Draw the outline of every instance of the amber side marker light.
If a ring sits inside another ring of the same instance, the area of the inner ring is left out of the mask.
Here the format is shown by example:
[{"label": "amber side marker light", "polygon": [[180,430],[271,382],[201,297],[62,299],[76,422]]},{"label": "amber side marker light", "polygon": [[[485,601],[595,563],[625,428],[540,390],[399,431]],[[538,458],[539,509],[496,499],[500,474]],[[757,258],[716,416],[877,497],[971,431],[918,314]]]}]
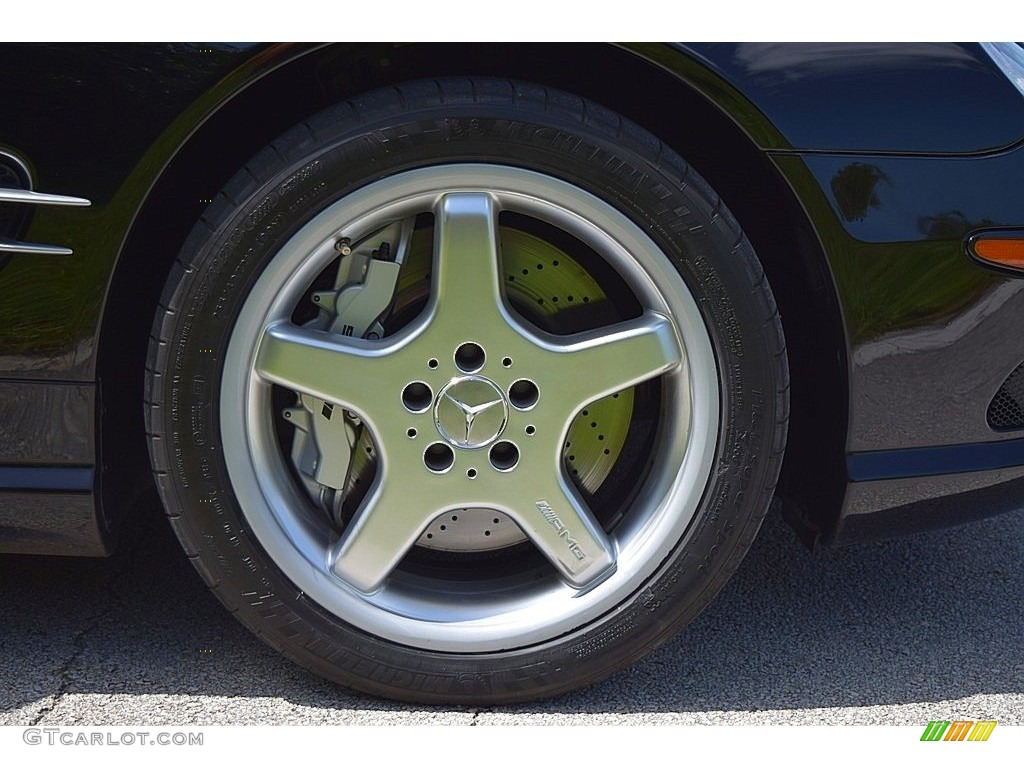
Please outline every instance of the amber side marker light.
[{"label": "amber side marker light", "polygon": [[1015,270],[1024,271],[1024,232],[1012,233],[986,233],[973,236],[968,241],[968,251],[982,261],[998,266]]}]

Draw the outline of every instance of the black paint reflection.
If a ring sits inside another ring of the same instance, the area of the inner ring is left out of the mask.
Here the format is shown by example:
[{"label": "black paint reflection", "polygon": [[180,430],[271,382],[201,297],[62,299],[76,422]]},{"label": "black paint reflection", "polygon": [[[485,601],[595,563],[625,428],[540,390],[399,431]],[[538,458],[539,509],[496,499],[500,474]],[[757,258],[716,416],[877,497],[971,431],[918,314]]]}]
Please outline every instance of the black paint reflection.
[{"label": "black paint reflection", "polygon": [[848,222],[864,220],[870,208],[880,208],[881,202],[876,188],[880,182],[888,182],[888,176],[876,166],[866,163],[854,162],[839,170],[831,180],[830,185],[836,204],[843,219]]},{"label": "black paint reflection", "polygon": [[977,43],[735,43],[691,44],[686,46],[714,65],[726,80],[752,101],[794,148],[822,150],[932,152],[975,152],[1011,146],[1024,136],[1024,100]]},{"label": "black paint reflection", "polygon": [[849,235],[862,242],[904,242],[921,240],[958,240],[974,229],[1024,225],[1024,199],[1021,195],[1024,176],[1024,147],[1014,151],[986,157],[968,158],[930,158],[805,156],[804,161],[816,178]]},{"label": "black paint reflection", "polygon": [[1024,152],[1023,148],[989,157],[916,158],[812,155],[774,158],[812,212],[829,259],[843,311],[849,347],[850,425],[848,448],[852,451],[873,451],[933,445],[950,445],[1017,438],[1020,432],[994,433],[986,423],[986,407],[1006,376],[1024,359],[1024,339],[1019,318],[1024,317],[1024,280],[980,266],[964,254],[964,235],[991,226],[1024,226]]}]

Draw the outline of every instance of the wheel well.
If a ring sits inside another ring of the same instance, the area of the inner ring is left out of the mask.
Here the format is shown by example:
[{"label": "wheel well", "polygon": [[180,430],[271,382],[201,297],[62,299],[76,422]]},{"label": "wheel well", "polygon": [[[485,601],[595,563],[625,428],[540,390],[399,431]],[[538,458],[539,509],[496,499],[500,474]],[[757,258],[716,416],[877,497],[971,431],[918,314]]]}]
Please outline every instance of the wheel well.
[{"label": "wheel well", "polygon": [[780,308],[789,354],[792,380],[790,434],[779,488],[787,517],[808,540],[830,530],[837,517],[845,483],[844,463],[847,419],[846,348],[838,305],[820,243],[804,212],[775,167],[731,119],[693,89],[659,67],[626,50],[606,45],[374,45],[337,45],[319,49],[263,77],[219,110],[188,140],[162,174],[137,217],[118,261],[102,323],[98,359],[103,509],[108,520],[121,517],[140,493],[152,488],[142,414],[143,376],[149,333],[159,296],[176,254],[205,207],[201,200],[211,198],[252,155],[293,125],[333,103],[377,87],[415,79],[467,74],[526,80],[572,92],[602,104],[632,119],[674,148],[709,181],[741,223],[762,262]]}]

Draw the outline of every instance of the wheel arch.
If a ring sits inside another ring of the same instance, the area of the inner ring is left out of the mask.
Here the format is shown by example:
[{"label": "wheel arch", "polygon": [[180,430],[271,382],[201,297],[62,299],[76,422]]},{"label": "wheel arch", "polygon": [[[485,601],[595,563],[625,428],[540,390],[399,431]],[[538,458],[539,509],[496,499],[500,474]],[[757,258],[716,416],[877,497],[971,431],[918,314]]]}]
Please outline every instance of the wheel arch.
[{"label": "wheel arch", "polygon": [[[827,262],[813,225],[767,155],[758,149],[750,127],[769,133],[775,129],[734,91],[714,103],[716,75],[679,49],[664,46],[552,45],[378,45],[327,46],[311,49],[252,80],[223,103],[178,147],[143,202],[121,249],[103,310],[98,351],[101,499],[106,518],[116,521],[151,484],[142,414],[143,370],[150,328],[160,294],[176,254],[203,211],[202,199],[211,198],[245,162],[284,130],[333,103],[377,87],[415,79],[465,74],[527,80],[575,93],[603,104],[638,123],[684,156],[719,193],[744,228],[762,262],[780,308],[789,351],[792,385],[789,443],[779,486],[789,521],[812,539],[833,525],[843,496],[847,415],[846,344],[838,302]],[[729,116],[729,109],[741,108],[743,120]]]}]

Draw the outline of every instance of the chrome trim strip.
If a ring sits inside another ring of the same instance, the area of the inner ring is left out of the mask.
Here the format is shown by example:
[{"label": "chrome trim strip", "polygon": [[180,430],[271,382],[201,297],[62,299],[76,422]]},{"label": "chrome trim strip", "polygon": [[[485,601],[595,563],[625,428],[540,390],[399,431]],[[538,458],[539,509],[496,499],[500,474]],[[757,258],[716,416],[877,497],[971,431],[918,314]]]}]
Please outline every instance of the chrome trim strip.
[{"label": "chrome trim strip", "polygon": [[91,201],[84,198],[44,193],[12,188],[0,188],[0,202],[63,206],[87,207],[91,205]]},{"label": "chrome trim strip", "polygon": [[65,256],[74,254],[72,249],[66,247],[22,242],[9,240],[0,238],[0,254],[44,255],[55,256]]},{"label": "chrome trim strip", "polygon": [[[78,207],[91,207],[91,201],[85,198],[45,193],[32,191],[32,176],[25,162],[18,157],[6,151],[0,151],[0,155],[6,160],[17,165],[23,172],[28,189],[0,187],[0,203],[6,203]],[[66,256],[73,255],[73,250],[67,247],[18,241],[0,237],[0,254],[56,256]]]}]

